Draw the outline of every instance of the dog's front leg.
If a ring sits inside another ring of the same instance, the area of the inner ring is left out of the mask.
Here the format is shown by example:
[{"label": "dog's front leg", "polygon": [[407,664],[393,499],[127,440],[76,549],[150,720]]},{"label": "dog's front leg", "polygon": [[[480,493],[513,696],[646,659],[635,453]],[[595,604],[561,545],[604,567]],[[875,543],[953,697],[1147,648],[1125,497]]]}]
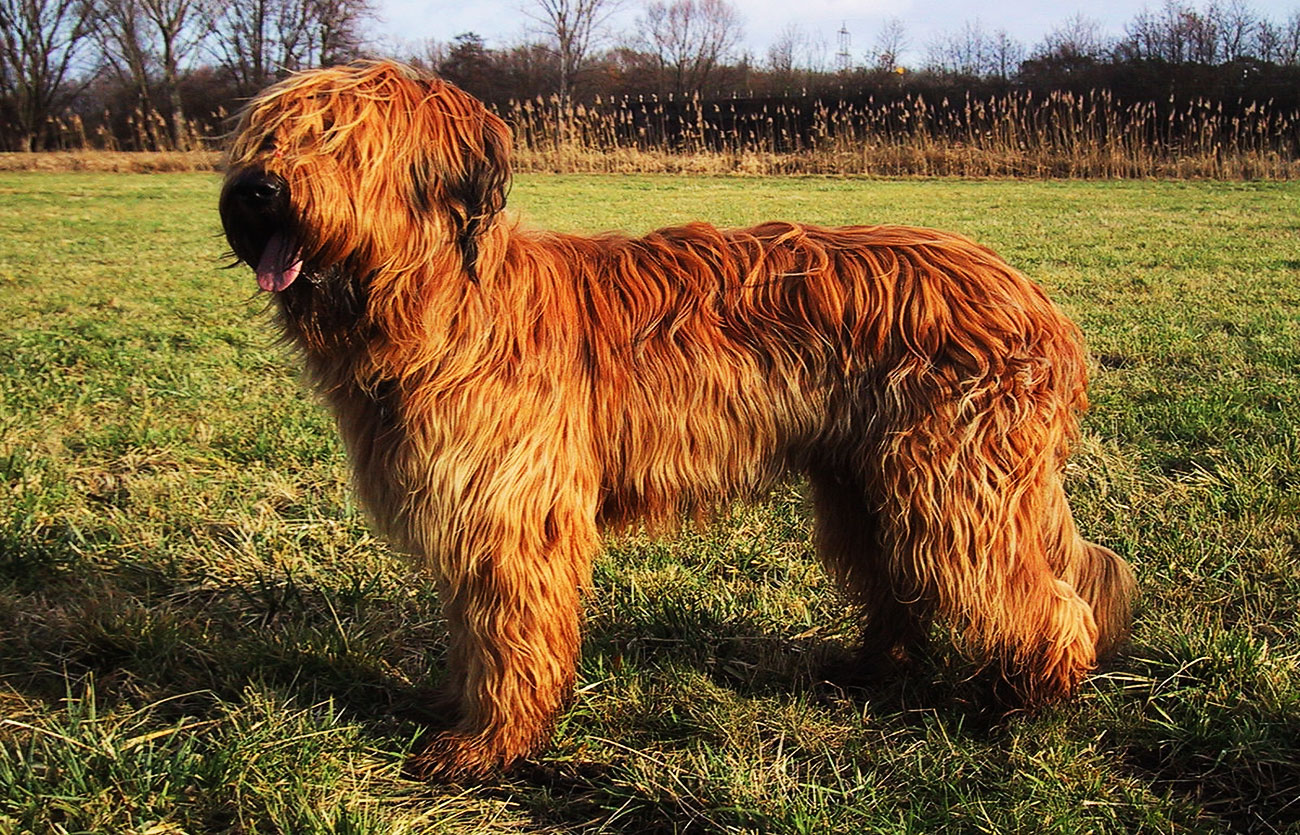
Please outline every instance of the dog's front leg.
[{"label": "dog's front leg", "polygon": [[465,539],[457,554],[443,562],[441,585],[450,636],[449,673],[450,695],[458,711],[454,727],[432,739],[411,761],[409,771],[428,779],[480,778],[508,767],[545,744],[556,714],[571,696],[580,641],[580,594],[589,580],[590,562],[599,542],[594,517],[578,508],[565,509],[566,495],[533,502],[540,511],[508,507],[496,498],[467,505],[458,526]]}]

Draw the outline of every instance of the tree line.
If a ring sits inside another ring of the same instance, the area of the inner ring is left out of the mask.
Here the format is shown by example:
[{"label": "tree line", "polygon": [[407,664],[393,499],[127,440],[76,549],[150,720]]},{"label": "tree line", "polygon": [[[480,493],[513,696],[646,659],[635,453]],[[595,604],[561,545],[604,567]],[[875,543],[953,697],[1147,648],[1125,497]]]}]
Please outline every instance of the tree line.
[{"label": "tree line", "polygon": [[1118,36],[1106,33],[1096,21],[1076,14],[1031,47],[973,20],[925,44],[913,44],[901,20],[889,20],[876,30],[867,49],[851,49],[846,32],[825,34],[788,25],[760,56],[743,51],[744,15],[728,0],[650,0],[641,7],[631,34],[612,31],[617,0],[530,0],[531,35],[518,44],[494,49],[473,32],[414,45],[382,47],[369,34],[377,10],[369,0],[0,0],[0,148],[19,151],[53,148],[190,149],[220,134],[240,101],[290,71],[363,57],[391,55],[434,70],[502,110],[529,99],[547,102],[561,110],[631,97],[667,103],[688,100],[852,100],[923,95],[936,104],[1011,91],[1107,90],[1124,102],[1210,98],[1233,108],[1264,106],[1290,111],[1300,107],[1300,9],[1283,20],[1262,16],[1242,0],[1214,0],[1198,5],[1172,0],[1137,14]]},{"label": "tree line", "polygon": [[0,0],[0,146],[12,150],[38,150],[56,145],[69,129],[82,134],[83,143],[135,149],[195,148],[202,136],[213,132],[234,103],[293,70],[350,60],[371,50],[365,27],[374,14],[369,0],[93,0]]}]

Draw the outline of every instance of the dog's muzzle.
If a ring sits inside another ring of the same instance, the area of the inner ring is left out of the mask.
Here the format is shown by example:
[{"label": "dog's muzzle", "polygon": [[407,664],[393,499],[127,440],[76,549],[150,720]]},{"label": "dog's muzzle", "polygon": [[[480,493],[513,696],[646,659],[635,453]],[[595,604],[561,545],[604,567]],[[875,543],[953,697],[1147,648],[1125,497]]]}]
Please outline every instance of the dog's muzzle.
[{"label": "dog's muzzle", "polygon": [[263,213],[276,213],[285,209],[285,197],[287,193],[287,186],[282,178],[277,175],[271,175],[261,171],[246,172],[235,179],[228,188],[230,198],[249,211]]},{"label": "dog's muzzle", "polygon": [[296,279],[302,269],[302,260],[292,233],[288,183],[279,176],[256,168],[238,174],[228,180],[220,199],[220,212],[227,239],[237,258],[255,268],[261,289],[276,292],[286,289]]}]

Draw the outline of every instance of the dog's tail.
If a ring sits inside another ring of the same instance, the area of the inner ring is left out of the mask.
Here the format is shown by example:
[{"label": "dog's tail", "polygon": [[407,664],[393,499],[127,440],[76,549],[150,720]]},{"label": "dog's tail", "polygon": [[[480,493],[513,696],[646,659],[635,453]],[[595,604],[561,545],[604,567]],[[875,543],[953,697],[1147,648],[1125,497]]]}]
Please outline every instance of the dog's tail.
[{"label": "dog's tail", "polygon": [[1097,654],[1099,660],[1113,655],[1129,636],[1132,611],[1136,596],[1137,583],[1135,575],[1130,565],[1109,548],[1084,540],[1082,551],[1077,561],[1063,572],[1064,578],[1073,585],[1080,596],[1091,606],[1098,629]]}]

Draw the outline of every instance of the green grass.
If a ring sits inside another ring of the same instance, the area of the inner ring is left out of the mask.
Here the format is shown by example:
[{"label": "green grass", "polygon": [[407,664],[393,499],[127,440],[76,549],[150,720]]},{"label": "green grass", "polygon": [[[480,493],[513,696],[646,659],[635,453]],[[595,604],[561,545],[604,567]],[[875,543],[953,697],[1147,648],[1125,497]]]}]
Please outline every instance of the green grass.
[{"label": "green grass", "polygon": [[1082,326],[1099,361],[1070,488],[1084,532],[1132,559],[1144,590],[1132,645],[1069,706],[990,722],[966,665],[942,644],[908,678],[844,690],[822,680],[852,643],[853,624],[812,555],[801,487],[785,487],[761,508],[737,509],[716,525],[663,543],[631,536],[599,560],[576,701],[534,766],[482,787],[439,788],[403,780],[400,762],[420,728],[407,717],[439,670],[444,643],[435,594],[370,532],[347,491],[345,463],[330,420],[297,384],[294,363],[276,345],[248,270],[222,270],[213,175],[0,174],[0,766],[0,833],[361,832],[1129,832],[1300,831],[1300,184],[899,181],[520,176],[510,202],[532,224],[573,230],[644,229],[700,217],[731,225],[787,217],[822,223],[898,222],[958,229],[991,245],[1042,283]]}]

